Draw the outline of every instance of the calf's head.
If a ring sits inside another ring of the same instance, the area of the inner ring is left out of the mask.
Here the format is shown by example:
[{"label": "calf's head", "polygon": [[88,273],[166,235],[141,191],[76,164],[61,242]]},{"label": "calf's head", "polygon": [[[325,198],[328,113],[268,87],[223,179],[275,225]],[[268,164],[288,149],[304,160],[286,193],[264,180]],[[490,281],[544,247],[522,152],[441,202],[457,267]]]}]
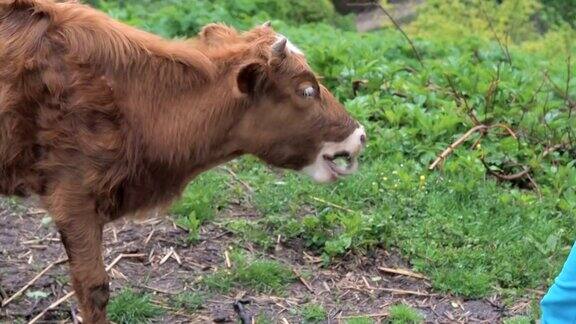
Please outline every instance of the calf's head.
[{"label": "calf's head", "polygon": [[[218,30],[218,26],[212,26],[212,30],[205,29],[203,34],[204,40],[210,46],[216,46],[222,42],[248,48],[248,55],[244,54],[241,61],[235,64],[233,79],[237,92],[244,100],[245,111],[233,130],[233,134],[240,142],[244,152],[254,155],[269,164],[278,167],[300,171],[308,175],[318,182],[330,182],[355,172],[358,167],[358,158],[366,143],[366,134],[364,128],[348,114],[343,105],[321,84],[316,76],[311,70],[302,51],[281,35],[276,34],[268,24],[243,34],[238,34],[233,30]],[[210,39],[208,31],[215,37]]]}]

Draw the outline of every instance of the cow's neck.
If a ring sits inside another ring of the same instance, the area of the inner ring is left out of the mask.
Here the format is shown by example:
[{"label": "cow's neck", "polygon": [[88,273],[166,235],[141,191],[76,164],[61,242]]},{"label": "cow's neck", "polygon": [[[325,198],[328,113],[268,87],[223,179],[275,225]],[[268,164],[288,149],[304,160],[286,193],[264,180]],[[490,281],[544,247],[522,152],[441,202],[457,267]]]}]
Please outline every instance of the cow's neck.
[{"label": "cow's neck", "polygon": [[[183,172],[191,176],[232,159],[244,153],[231,134],[234,126],[242,115],[246,108],[246,104],[240,96],[236,95],[229,82],[226,74],[222,73],[210,82],[198,83],[194,88],[182,87],[175,92],[172,86],[170,95],[162,94],[167,91],[168,86],[151,86],[140,93],[134,93],[134,101],[131,105],[130,111],[138,129],[140,129],[147,159],[165,165],[169,168]],[[156,93],[160,99],[150,98],[150,93]]]}]

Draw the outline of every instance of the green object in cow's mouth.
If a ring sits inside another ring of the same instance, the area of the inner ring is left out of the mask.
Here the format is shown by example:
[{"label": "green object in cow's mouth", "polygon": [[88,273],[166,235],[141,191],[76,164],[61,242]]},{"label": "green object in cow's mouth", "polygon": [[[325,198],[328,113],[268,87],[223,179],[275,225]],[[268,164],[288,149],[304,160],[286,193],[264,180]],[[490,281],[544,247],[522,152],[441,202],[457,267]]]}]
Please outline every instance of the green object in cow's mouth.
[{"label": "green object in cow's mouth", "polygon": [[350,154],[346,152],[342,152],[336,154],[331,157],[325,157],[326,160],[328,160],[339,169],[343,170],[347,169],[351,167],[353,163],[353,160]]}]

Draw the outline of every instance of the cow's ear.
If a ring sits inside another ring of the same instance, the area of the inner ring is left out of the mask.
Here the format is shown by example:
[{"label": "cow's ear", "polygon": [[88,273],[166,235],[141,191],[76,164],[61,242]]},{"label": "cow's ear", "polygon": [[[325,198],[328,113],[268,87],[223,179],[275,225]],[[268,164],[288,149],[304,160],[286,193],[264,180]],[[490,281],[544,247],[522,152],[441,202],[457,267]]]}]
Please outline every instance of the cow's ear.
[{"label": "cow's ear", "polygon": [[282,59],[285,58],[288,53],[287,49],[288,39],[284,37],[281,37],[277,39],[277,40],[272,46],[271,50],[272,54],[273,57]]},{"label": "cow's ear", "polygon": [[241,93],[251,95],[255,94],[262,85],[264,81],[264,69],[262,64],[257,62],[252,62],[241,67],[236,79],[238,88]]},{"label": "cow's ear", "polygon": [[234,28],[227,26],[223,24],[212,23],[203,27],[199,35],[200,39],[207,44],[214,45],[220,42],[228,41],[238,36],[238,32]]}]

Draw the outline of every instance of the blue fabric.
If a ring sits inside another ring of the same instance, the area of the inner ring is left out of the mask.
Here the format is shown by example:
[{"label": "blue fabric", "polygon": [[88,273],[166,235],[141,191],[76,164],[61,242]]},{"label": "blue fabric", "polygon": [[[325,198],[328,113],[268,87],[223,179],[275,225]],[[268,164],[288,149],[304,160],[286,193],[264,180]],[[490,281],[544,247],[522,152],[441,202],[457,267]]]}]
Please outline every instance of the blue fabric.
[{"label": "blue fabric", "polygon": [[541,302],[542,316],[541,324],[562,324],[567,323],[569,324],[576,323],[576,243],[572,249],[568,258],[561,272]]}]

